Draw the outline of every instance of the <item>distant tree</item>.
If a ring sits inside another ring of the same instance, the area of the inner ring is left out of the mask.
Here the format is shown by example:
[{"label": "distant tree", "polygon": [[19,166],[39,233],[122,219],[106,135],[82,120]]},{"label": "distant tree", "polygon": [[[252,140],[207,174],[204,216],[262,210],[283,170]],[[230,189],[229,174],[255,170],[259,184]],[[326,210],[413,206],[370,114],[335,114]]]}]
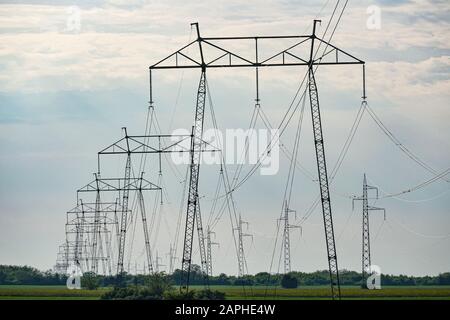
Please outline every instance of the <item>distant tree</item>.
[{"label": "distant tree", "polygon": [[298,282],[297,278],[290,274],[284,274],[281,280],[281,286],[284,288],[297,288],[298,286]]},{"label": "distant tree", "polygon": [[95,273],[91,272],[88,272],[84,273],[81,279],[81,284],[82,288],[90,290],[95,290],[99,288],[100,284],[99,278]]},{"label": "distant tree", "polygon": [[256,285],[264,285],[268,284],[268,281],[270,281],[271,275],[267,272],[259,272],[261,273],[257,273],[254,277],[254,281]]},{"label": "distant tree", "polygon": [[438,279],[438,284],[441,285],[450,285],[450,272],[445,273],[439,274]]},{"label": "distant tree", "polygon": [[151,275],[146,278],[145,283],[146,287],[148,290],[149,295],[150,295],[158,299],[162,299],[164,295],[164,293],[173,289],[172,284],[170,278],[163,272],[159,272],[161,273],[156,273]]},{"label": "distant tree", "polygon": [[6,284],[7,275],[4,271],[0,270],[0,285]]},{"label": "distant tree", "polygon": [[230,280],[228,276],[226,274],[222,273],[217,277],[216,278],[216,284],[219,285],[228,285],[230,284]]},{"label": "distant tree", "polygon": [[224,300],[225,298],[225,294],[226,293],[215,290],[206,289],[195,292],[194,298],[196,299],[203,300]]}]

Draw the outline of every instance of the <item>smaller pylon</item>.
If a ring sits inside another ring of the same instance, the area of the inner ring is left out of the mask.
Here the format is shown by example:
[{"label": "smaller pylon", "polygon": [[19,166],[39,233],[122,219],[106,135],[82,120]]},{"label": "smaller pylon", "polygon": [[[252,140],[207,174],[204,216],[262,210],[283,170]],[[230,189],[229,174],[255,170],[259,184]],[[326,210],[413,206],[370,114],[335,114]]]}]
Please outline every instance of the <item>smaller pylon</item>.
[{"label": "smaller pylon", "polygon": [[284,263],[284,274],[291,272],[291,265],[290,244],[290,229],[297,228],[302,232],[301,226],[290,224],[289,219],[289,214],[294,213],[296,218],[296,211],[289,208],[288,202],[285,200],[284,208],[284,212],[283,217],[278,220],[284,221],[283,239],[282,244],[283,255]]},{"label": "smaller pylon", "polygon": [[178,261],[178,257],[175,256],[175,246],[172,246],[171,242],[169,245],[169,253],[168,253],[165,255],[169,257],[169,274],[172,274],[174,270],[174,264],[177,259]]},{"label": "smaller pylon", "polygon": [[363,201],[362,228],[362,271],[361,288],[367,288],[367,280],[371,273],[371,258],[370,239],[369,216],[369,211],[378,211],[382,210],[384,213],[384,220],[386,220],[386,212],[384,208],[375,207],[368,204],[368,190],[376,190],[376,199],[378,199],[378,188],[367,184],[366,174],[364,174],[363,183],[363,194],[361,197],[357,197],[353,198],[352,205],[352,209],[354,209],[354,201]]},{"label": "smaller pylon", "polygon": [[243,241],[245,237],[251,237],[253,243],[253,234],[243,233],[243,229],[242,227],[245,223],[247,230],[249,226],[249,223],[245,221],[242,220],[241,215],[239,215],[239,219],[237,228],[232,229],[238,232],[238,255],[239,273],[239,277],[243,277],[246,273],[247,267],[246,258],[245,260],[244,246]]},{"label": "smaller pylon", "polygon": [[155,268],[156,273],[162,272],[160,271],[160,267],[167,266],[159,262],[163,259],[162,258],[158,256],[158,252],[156,251]]},{"label": "smaller pylon", "polygon": [[215,245],[219,247],[220,247],[220,244],[211,240],[211,235],[214,235],[214,239],[216,235],[215,232],[211,231],[209,225],[207,228],[207,237],[206,241],[207,245],[207,266],[208,274],[211,278],[212,274],[212,264],[213,266],[212,259],[212,246]]}]

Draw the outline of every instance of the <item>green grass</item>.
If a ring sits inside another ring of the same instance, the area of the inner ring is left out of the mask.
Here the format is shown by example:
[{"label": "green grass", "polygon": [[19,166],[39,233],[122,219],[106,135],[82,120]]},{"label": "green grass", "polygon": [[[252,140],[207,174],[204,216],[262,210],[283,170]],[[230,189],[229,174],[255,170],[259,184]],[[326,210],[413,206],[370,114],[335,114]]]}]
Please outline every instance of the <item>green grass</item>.
[{"label": "green grass", "polygon": [[[330,290],[328,286],[317,286],[305,287],[294,289],[285,289],[278,287],[245,287],[245,293],[242,286],[211,286],[211,289],[225,292],[227,299],[233,300],[256,299],[308,300],[315,299],[313,300],[329,299]],[[388,287],[384,287],[380,290],[364,290],[358,287],[346,286],[341,287],[342,298],[351,300],[356,299],[370,300],[369,299],[383,300],[387,299],[392,300],[441,299],[450,300],[450,286],[430,287],[420,286]],[[48,300],[87,300],[100,299],[101,294],[111,289],[103,288],[96,290],[70,290],[62,286],[38,286],[0,285],[0,300],[14,300],[19,299]],[[190,287],[195,290],[203,289],[202,285]]]},{"label": "green grass", "polygon": [[[306,299],[328,299],[330,294],[330,287],[322,286],[305,287],[294,289],[285,289],[277,287],[246,287],[244,292],[243,287],[233,286],[211,286],[211,289],[218,290],[226,293],[227,299],[237,300],[242,299],[281,299],[285,300]],[[344,286],[341,289],[341,294],[343,299],[450,299],[450,287],[420,287],[416,286],[408,287],[385,287],[380,290],[365,290],[358,287]],[[193,287],[194,290],[202,287]]]},{"label": "green grass", "polygon": [[99,299],[104,292],[110,289],[88,290],[70,290],[63,286],[44,286],[10,285],[0,285],[0,299],[4,300],[7,299]]}]

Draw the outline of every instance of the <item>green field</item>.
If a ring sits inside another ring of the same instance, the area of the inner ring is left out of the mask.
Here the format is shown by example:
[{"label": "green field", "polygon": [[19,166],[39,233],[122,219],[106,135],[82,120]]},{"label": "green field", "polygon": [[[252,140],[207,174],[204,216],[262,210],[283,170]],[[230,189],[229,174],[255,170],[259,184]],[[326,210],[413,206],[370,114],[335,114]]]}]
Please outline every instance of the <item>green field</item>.
[{"label": "green field", "polygon": [[[226,293],[226,297],[231,300],[250,299],[281,299],[285,300],[324,299],[329,299],[330,288],[325,286],[313,287],[306,287],[294,289],[287,289],[271,287],[246,287],[246,288],[235,286],[212,286],[211,289],[218,290]],[[0,300],[22,299],[51,300],[91,300],[100,299],[100,296],[109,289],[105,288],[97,290],[69,290],[63,286],[16,286],[11,285],[7,286],[0,286]],[[408,287],[385,287],[380,290],[363,290],[357,287],[341,287],[342,299],[441,299],[450,300],[450,286],[428,287],[422,287],[416,286]],[[203,287],[192,286],[193,289],[199,289]]]}]

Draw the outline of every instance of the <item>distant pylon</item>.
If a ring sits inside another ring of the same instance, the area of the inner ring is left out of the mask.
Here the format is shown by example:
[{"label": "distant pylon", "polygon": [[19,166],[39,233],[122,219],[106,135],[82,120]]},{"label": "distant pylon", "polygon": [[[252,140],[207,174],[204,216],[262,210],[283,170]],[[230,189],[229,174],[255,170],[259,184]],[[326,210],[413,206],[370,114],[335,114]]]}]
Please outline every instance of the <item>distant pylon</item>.
[{"label": "distant pylon", "polygon": [[282,218],[279,219],[283,221],[284,221],[284,226],[282,246],[283,253],[284,267],[284,273],[286,274],[290,272],[291,272],[291,265],[290,244],[290,229],[295,228],[302,228],[299,226],[290,224],[289,221],[289,214],[293,212],[296,216],[296,211],[289,208],[288,203],[289,202],[285,201],[284,208],[284,214]]},{"label": "distant pylon", "polygon": [[179,258],[175,256],[175,246],[172,246],[171,242],[169,245],[169,253],[165,255],[168,256],[169,256],[169,274],[172,274],[174,270],[174,262]]},{"label": "distant pylon", "polygon": [[213,267],[212,258],[212,247],[213,245],[220,246],[219,243],[211,241],[211,234],[213,234],[215,238],[215,232],[211,231],[209,225],[207,228],[207,240],[206,238],[207,246],[207,261],[208,265],[207,266],[208,274],[211,278],[212,274],[212,265]]},{"label": "distant pylon", "polygon": [[156,251],[155,268],[156,273],[159,273],[160,271],[160,267],[165,266],[167,265],[165,265],[160,263],[160,262],[162,258],[158,256],[158,252]]},{"label": "distant pylon", "polygon": [[371,260],[370,239],[369,216],[369,211],[382,210],[384,213],[384,219],[386,219],[385,209],[368,205],[368,190],[376,190],[376,199],[378,199],[378,188],[367,184],[366,174],[364,174],[363,183],[363,194],[361,197],[357,197],[353,198],[352,206],[355,203],[353,202],[359,200],[363,201],[362,224],[362,271],[361,288],[367,288],[367,279],[371,273]]},{"label": "distant pylon", "polygon": [[242,225],[244,224],[248,227],[249,223],[245,221],[242,220],[241,216],[239,216],[238,227],[233,229],[238,232],[238,260],[239,268],[238,272],[239,277],[243,277],[246,273],[247,266],[245,258],[243,239],[246,237],[252,237],[253,240],[253,235],[245,233],[243,233],[243,230]]}]

